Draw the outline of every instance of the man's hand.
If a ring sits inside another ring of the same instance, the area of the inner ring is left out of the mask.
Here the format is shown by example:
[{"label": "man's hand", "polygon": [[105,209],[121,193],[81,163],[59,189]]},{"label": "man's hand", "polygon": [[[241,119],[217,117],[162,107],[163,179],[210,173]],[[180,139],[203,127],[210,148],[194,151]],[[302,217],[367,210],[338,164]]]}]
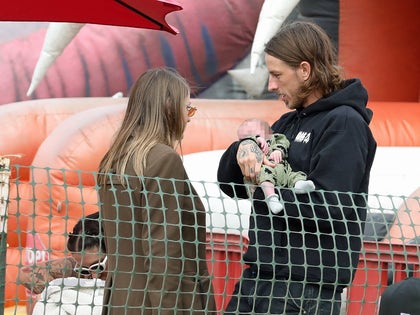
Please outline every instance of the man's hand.
[{"label": "man's hand", "polygon": [[237,162],[240,167],[245,180],[249,182],[257,184],[259,180],[261,169],[262,164],[268,165],[273,167],[275,164],[269,161],[263,153],[259,147],[257,143],[252,140],[245,140],[240,143],[237,153]]}]

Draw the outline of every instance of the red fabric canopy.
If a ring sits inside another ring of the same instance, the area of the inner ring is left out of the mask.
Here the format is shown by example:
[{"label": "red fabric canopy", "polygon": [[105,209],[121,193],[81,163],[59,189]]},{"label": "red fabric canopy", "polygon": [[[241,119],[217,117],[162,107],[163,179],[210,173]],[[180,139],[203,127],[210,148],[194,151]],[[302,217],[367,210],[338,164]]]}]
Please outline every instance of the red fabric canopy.
[{"label": "red fabric canopy", "polygon": [[32,21],[55,22],[69,22],[99,24],[134,27],[161,30],[174,34],[178,33],[177,29],[168,24],[165,20],[166,15],[174,11],[183,10],[179,3],[173,0],[72,0],[68,1],[46,0],[10,0],[2,2],[2,7],[0,11],[0,20],[5,21]]}]

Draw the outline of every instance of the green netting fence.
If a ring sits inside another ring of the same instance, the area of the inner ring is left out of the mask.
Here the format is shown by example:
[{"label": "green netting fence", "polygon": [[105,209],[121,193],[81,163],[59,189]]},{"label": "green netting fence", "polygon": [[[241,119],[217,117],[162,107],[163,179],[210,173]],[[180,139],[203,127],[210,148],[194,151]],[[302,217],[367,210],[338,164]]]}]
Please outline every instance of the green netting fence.
[{"label": "green netting fence", "polygon": [[[95,173],[57,169],[14,166],[10,171],[7,159],[3,159],[0,163],[1,267],[0,272],[1,305],[0,314],[30,314],[32,309],[44,310],[45,314],[52,314],[60,308],[71,314],[99,314],[102,306],[104,281],[80,278],[80,272],[90,274],[89,266],[93,265],[96,271],[104,266],[101,262],[120,259],[161,263],[173,262],[179,259],[186,262],[193,253],[183,253],[178,257],[172,249],[182,247],[182,239],[168,240],[164,234],[159,240],[143,238],[133,235],[137,220],[142,217],[145,228],[153,229],[147,218],[135,215],[140,209],[135,207],[136,199],[127,204],[115,203],[115,207],[129,213],[130,220],[124,223],[124,216],[115,215],[115,219],[125,227],[116,231],[112,238],[117,242],[119,237],[135,244],[149,244],[148,258],[139,256],[143,249],[131,253],[124,248],[109,252],[96,258],[96,264],[84,264],[84,269],[78,268],[66,244],[73,236],[73,228],[78,221],[100,210]],[[420,277],[420,206],[419,193],[408,196],[365,195],[368,202],[367,218],[362,237],[363,243],[354,280],[342,294],[341,314],[376,314],[380,295],[387,286],[409,277]],[[197,244],[205,249],[205,263],[208,268],[218,313],[222,313],[244,268],[243,255],[249,244],[248,230],[251,213],[251,204],[249,200],[229,198],[219,190],[217,182],[195,182],[183,183],[186,187],[194,187],[205,207],[205,237],[202,244],[198,244],[198,239],[190,240],[193,249]],[[197,233],[200,227],[196,223],[188,227],[167,221],[162,204],[161,224],[166,230],[180,233],[186,229]],[[174,277],[180,281],[188,275],[185,269],[174,275],[167,265],[161,277]],[[128,284],[136,274],[134,263],[130,271],[115,269],[106,271],[110,273],[126,272]],[[176,201],[181,196],[174,187],[172,192],[160,192],[152,198],[162,198],[166,194]],[[163,246],[164,252],[171,253],[164,257],[153,257],[153,246]],[[78,258],[87,263],[92,252],[82,249]],[[83,241],[96,236],[86,228],[80,234]],[[97,221],[104,225],[110,223],[110,219],[99,215]],[[124,289],[128,292],[143,285],[132,283]],[[31,173],[28,180],[20,180],[20,172]],[[184,293],[179,288],[172,294],[176,300]],[[126,189],[129,194],[138,193],[131,183]],[[151,192],[142,192],[144,199],[151,198]],[[351,211],[347,206],[338,205],[345,211]],[[182,198],[192,198],[194,196],[182,194]],[[134,179],[141,184],[146,179]],[[309,202],[310,207],[320,206]],[[143,279],[154,275],[148,273]],[[162,179],[151,179],[159,183]],[[100,241],[104,236],[99,232]],[[153,291],[145,285],[146,290]]]}]

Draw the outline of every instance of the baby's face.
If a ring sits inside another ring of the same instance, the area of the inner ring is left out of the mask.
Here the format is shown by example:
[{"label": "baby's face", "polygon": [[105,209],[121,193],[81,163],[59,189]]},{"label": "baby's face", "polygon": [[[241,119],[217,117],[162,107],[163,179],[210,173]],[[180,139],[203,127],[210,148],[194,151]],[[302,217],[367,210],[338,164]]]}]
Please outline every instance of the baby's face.
[{"label": "baby's face", "polygon": [[270,134],[265,126],[261,122],[257,121],[249,121],[244,123],[243,123],[238,130],[238,139],[242,139],[251,136],[259,135],[266,139],[270,137]]}]

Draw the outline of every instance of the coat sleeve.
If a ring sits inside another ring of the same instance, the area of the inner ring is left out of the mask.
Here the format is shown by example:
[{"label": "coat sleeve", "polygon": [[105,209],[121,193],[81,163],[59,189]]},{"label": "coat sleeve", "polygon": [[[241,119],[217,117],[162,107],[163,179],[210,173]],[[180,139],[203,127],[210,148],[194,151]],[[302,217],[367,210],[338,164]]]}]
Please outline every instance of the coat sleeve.
[{"label": "coat sleeve", "polygon": [[145,212],[149,218],[143,218],[149,225],[142,237],[143,247],[146,257],[145,262],[148,282],[147,287],[151,305],[159,305],[155,312],[160,310],[161,314],[175,314],[177,309],[182,308],[181,289],[181,279],[183,275],[185,263],[184,242],[182,231],[183,227],[182,216],[184,211],[193,211],[193,209],[182,209],[183,199],[192,197],[184,195],[186,173],[179,155],[175,152],[158,157],[148,168],[148,173],[151,177],[147,178],[145,182],[145,207],[149,210]]}]

